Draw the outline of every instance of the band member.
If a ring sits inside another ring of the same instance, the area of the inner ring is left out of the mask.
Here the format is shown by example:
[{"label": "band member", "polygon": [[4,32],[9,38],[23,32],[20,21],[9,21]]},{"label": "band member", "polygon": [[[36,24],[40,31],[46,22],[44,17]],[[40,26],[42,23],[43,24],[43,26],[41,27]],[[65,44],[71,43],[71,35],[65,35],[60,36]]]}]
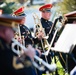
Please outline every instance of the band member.
[{"label": "band member", "polygon": [[[34,48],[34,44],[39,41],[38,38],[36,39],[32,36],[31,32],[27,26],[25,24],[24,26],[26,19],[26,14],[24,12],[24,7],[22,7],[20,8],[14,12],[15,17],[16,16],[20,16],[24,18],[23,19],[19,25],[20,31],[21,36],[24,36],[25,46],[27,47],[30,43]],[[40,51],[38,49],[39,53],[40,55]]]},{"label": "band member", "polygon": [[14,38],[14,33],[16,29],[17,31],[18,24],[22,21],[23,17],[16,17],[9,15],[11,14],[6,15],[2,14],[1,16],[0,14],[0,61],[1,59],[0,64],[0,75],[36,75],[36,73],[33,67],[31,60],[34,60],[35,51],[33,47],[32,49],[32,46],[28,46],[27,50],[28,48],[28,51],[26,52],[24,52],[24,61],[22,61],[19,59],[23,57],[21,57],[19,58],[16,53],[14,53],[11,47],[11,43],[13,38]]},{"label": "band member", "polygon": [[[41,13],[41,23],[43,28],[44,28],[46,36],[48,35],[50,37],[47,39],[49,44],[51,43],[51,40],[53,36],[53,33],[51,33],[49,34],[50,31],[53,24],[50,20],[49,22],[51,15],[51,8],[54,6],[52,4],[48,4],[41,6],[39,9],[39,10]],[[51,59],[49,58],[52,56],[48,55],[47,57],[48,61],[48,63],[51,63]],[[52,52],[51,51],[51,53],[52,53]]]},{"label": "band member", "polygon": [[[27,48],[29,44],[30,45],[32,45],[36,50],[35,49],[36,55],[41,56],[41,53],[39,49],[35,48],[35,43],[39,42],[39,38],[37,38],[35,39],[32,35],[30,29],[25,25],[24,24],[26,20],[26,14],[24,12],[24,7],[22,7],[20,8],[14,12],[14,15],[23,17],[23,19],[19,25],[20,31],[21,36],[24,36],[24,40],[23,38],[24,44]],[[39,70],[37,73],[38,75],[42,75],[42,74]]]},{"label": "band member", "polygon": [[42,26],[45,30],[46,35],[49,34],[48,42],[50,43],[53,35],[51,34],[50,36],[49,32],[51,28],[53,23],[50,21],[49,22],[51,15],[51,8],[54,6],[51,4],[47,4],[42,6],[39,8],[39,10],[41,13],[41,22]]},{"label": "band member", "polygon": [[[76,11],[72,11],[74,12],[69,12],[71,13],[64,14],[64,18],[66,19],[64,24],[58,33],[59,35],[60,38],[60,35],[64,29],[65,25],[67,24],[71,24],[75,25],[76,23]],[[76,51],[75,53],[76,45],[71,54],[68,54],[68,60],[67,58],[68,62],[67,65],[68,63],[68,71],[70,74],[70,72],[74,67],[76,65],[76,61],[75,63],[76,59]],[[59,59],[64,69],[66,70],[66,65],[65,67],[66,63],[66,54],[62,53],[59,52],[58,57],[59,55]],[[73,64],[72,65],[72,66],[69,65]],[[75,59],[75,60],[74,60],[74,59]]]},{"label": "band member", "polygon": [[[41,13],[41,20],[40,18],[41,24],[42,26],[47,37],[48,35],[48,38],[46,39],[49,44],[50,44],[53,36],[53,30],[51,34],[50,31],[52,27],[53,23],[50,21],[51,13],[52,15],[51,10],[51,8],[54,6],[51,4],[46,4],[42,6],[39,8],[39,10]],[[48,56],[44,57],[46,56],[42,55],[41,58],[48,62],[50,65],[51,63],[51,59],[53,56],[53,52],[49,52]],[[45,48],[42,48],[42,42],[40,43],[39,44],[39,48],[44,49],[47,51],[49,49]],[[42,40],[44,44],[44,39],[42,37]],[[40,33],[39,32],[39,34],[40,34]],[[44,51],[43,50],[43,52],[44,52]],[[46,68],[46,70],[47,70],[47,69]],[[44,71],[44,73],[45,73],[45,72]]]}]

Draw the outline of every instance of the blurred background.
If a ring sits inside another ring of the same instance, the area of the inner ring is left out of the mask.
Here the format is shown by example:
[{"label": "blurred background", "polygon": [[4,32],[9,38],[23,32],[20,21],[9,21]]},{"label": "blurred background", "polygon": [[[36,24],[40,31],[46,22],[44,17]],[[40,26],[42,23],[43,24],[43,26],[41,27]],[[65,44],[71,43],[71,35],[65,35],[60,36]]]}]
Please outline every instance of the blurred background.
[{"label": "blurred background", "polygon": [[[38,9],[39,9],[39,7],[43,5],[48,3],[52,3],[53,5],[51,18],[50,16],[50,19],[53,23],[55,19],[56,18],[60,16],[60,15],[63,16],[64,14],[69,12],[72,11],[76,10],[76,0],[0,0],[0,8],[7,6],[5,5],[8,4],[8,7],[4,8],[6,9],[10,8],[11,9],[14,11],[22,6],[26,7],[25,8],[25,12],[27,16],[26,15],[26,20],[25,25],[26,25],[31,29],[33,29],[35,25],[33,17],[33,13],[36,13],[39,17],[40,19],[40,13]],[[8,12],[10,12],[9,10]],[[59,23],[58,25],[60,25]]]}]

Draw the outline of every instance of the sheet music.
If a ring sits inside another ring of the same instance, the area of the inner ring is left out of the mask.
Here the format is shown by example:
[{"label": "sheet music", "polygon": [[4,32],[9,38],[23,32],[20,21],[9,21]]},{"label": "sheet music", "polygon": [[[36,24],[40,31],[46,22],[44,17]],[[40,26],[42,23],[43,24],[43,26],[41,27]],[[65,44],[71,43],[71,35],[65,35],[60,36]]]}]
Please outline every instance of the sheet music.
[{"label": "sheet music", "polygon": [[66,24],[66,25],[59,38],[57,42],[56,43],[55,47],[51,48],[52,50],[65,53],[69,53],[70,49],[73,44],[76,44],[76,24]]}]

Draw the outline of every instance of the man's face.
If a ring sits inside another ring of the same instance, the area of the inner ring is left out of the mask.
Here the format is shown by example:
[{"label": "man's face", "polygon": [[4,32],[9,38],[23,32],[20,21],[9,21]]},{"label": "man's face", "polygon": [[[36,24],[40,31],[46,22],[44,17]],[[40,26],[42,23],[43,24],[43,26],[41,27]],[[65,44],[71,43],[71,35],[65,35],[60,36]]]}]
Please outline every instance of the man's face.
[{"label": "man's face", "polygon": [[49,20],[51,15],[51,12],[47,12],[45,11],[43,12],[42,13],[42,18],[47,19],[45,20]]}]

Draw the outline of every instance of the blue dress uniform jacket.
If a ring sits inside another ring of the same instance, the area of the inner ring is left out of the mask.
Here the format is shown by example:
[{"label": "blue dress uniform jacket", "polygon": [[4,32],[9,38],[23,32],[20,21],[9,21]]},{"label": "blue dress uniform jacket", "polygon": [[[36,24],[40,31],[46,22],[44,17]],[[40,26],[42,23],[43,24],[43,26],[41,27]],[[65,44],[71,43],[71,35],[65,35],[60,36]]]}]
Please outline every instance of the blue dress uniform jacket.
[{"label": "blue dress uniform jacket", "polygon": [[25,43],[25,47],[26,46],[30,44],[34,46],[35,48],[35,44],[36,44],[41,41],[37,39],[39,38],[34,38],[32,35],[30,30],[24,25],[20,25],[21,36],[24,36]]},{"label": "blue dress uniform jacket", "polygon": [[20,25],[20,28],[21,36],[24,36],[25,46],[27,46],[29,44],[33,44],[34,43],[33,38],[29,29],[24,25]]},{"label": "blue dress uniform jacket", "polygon": [[53,33],[49,34],[50,33],[49,32],[51,28],[53,23],[50,21],[46,20],[42,18],[41,17],[41,22],[42,26],[45,30],[46,36],[48,33],[49,35],[48,42],[50,43],[53,36]]},{"label": "blue dress uniform jacket", "polygon": [[[18,57],[12,50],[10,46],[11,45],[8,45],[1,37],[0,39],[0,75],[36,75],[35,71],[32,65],[28,66],[28,68],[25,64],[25,66],[19,61],[17,61],[17,57]],[[29,57],[26,58],[28,59],[26,60],[31,61]],[[26,61],[25,60],[25,62],[26,62]]]}]

